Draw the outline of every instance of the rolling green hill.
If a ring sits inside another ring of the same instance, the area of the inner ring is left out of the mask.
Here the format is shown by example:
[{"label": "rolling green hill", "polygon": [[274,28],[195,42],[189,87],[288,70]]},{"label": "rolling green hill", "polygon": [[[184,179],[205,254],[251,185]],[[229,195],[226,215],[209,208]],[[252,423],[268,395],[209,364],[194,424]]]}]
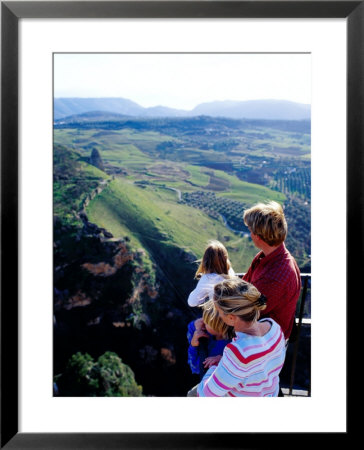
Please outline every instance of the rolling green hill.
[{"label": "rolling green hill", "polygon": [[[57,126],[54,131],[55,143],[61,143],[78,152],[84,158],[88,158],[93,149],[97,149],[102,158],[107,173],[116,177],[135,182],[149,191],[159,188],[168,188],[191,194],[201,190],[206,193],[213,192],[218,199],[219,206],[215,209],[209,204],[206,210],[200,204],[199,209],[207,214],[210,221],[223,220],[218,214],[222,214],[231,228],[245,231],[241,213],[231,211],[231,200],[239,203],[237,210],[245,209],[258,201],[275,200],[284,204],[289,196],[290,209],[297,209],[299,217],[308,217],[310,205],[310,163],[307,159],[310,149],[310,136],[307,128],[300,123],[279,121],[240,121],[229,119],[200,117],[176,119],[126,119],[109,122],[72,122]],[[290,243],[292,252],[307,269],[310,227],[306,220],[299,224],[295,220],[291,223],[295,228],[299,225],[301,230]],[[178,232],[178,225],[167,233],[175,244],[190,247],[183,239],[178,243],[183,233]],[[225,198],[230,212],[220,208]],[[243,260],[235,260],[239,266],[244,267]],[[218,232],[209,237],[217,239]],[[186,202],[191,206],[196,206],[195,202]],[[125,231],[131,228],[124,224]],[[111,212],[105,213],[105,217],[109,217]],[[190,228],[194,224],[183,224]],[[174,201],[179,202],[176,194]],[[104,227],[108,228],[104,218]]]},{"label": "rolling green hill", "polygon": [[226,246],[231,255],[232,262],[237,271],[241,272],[246,270],[252,257],[256,254],[256,250],[247,237],[241,237],[237,236],[226,228],[221,220],[211,219],[208,215],[197,209],[177,202],[177,193],[158,186],[148,185],[144,188],[124,179],[120,178],[111,182],[108,187],[96,198],[91,202],[86,211],[91,221],[111,231],[114,236],[131,236],[131,243],[136,246],[149,246],[152,242],[172,245],[183,248],[187,253],[192,253],[196,259],[201,257],[208,241],[213,238],[221,240]]},{"label": "rolling green hill", "polygon": [[[218,239],[226,246],[235,272],[245,272],[257,251],[243,222],[243,211],[258,201],[277,200],[285,205],[289,231],[288,246],[301,267],[310,272],[310,136],[307,124],[286,122],[244,121],[204,117],[175,119],[136,119],[114,117],[99,121],[91,115],[83,120],[56,125],[54,131],[54,249],[55,373],[64,373],[72,355],[88,353],[94,361],[107,352],[114,352],[134,371],[136,384],[142,386],[144,395],[171,396],[184,395],[191,386],[190,371],[186,361],[186,324],[197,315],[187,304],[187,296],[197,283],[193,276],[209,239]],[[89,163],[91,154],[98,155],[100,170]]]}]

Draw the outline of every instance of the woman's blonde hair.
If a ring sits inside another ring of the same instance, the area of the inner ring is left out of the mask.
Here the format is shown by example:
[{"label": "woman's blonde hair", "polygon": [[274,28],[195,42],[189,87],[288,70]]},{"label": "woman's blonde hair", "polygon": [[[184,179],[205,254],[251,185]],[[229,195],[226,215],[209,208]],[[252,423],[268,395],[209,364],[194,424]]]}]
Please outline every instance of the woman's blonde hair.
[{"label": "woman's blonde hair", "polygon": [[215,285],[214,290],[213,303],[221,309],[224,314],[230,314],[235,315],[247,322],[254,322],[258,320],[260,315],[260,311],[266,309],[266,297],[259,292],[253,285],[237,277],[232,277],[221,282]]},{"label": "woman's blonde hair", "polygon": [[195,278],[199,278],[202,274],[211,273],[223,274],[227,275],[230,268],[231,268],[231,264],[228,257],[228,253],[224,245],[220,242],[216,240],[211,240],[213,241],[209,241],[208,245],[205,250],[203,257],[195,274]]},{"label": "woman's blonde hair", "polygon": [[213,300],[210,300],[201,305],[203,309],[203,314],[202,316],[203,322],[211,328],[225,339],[232,339],[235,335],[233,327],[226,324],[219,316],[218,311],[214,308],[214,304]]},{"label": "woman's blonde hair", "polygon": [[282,206],[276,202],[272,201],[265,204],[263,203],[259,203],[250,208],[245,211],[243,216],[245,225],[249,228],[251,232],[258,236],[266,243],[271,246],[276,246],[281,244],[285,240],[287,233],[287,225]]}]

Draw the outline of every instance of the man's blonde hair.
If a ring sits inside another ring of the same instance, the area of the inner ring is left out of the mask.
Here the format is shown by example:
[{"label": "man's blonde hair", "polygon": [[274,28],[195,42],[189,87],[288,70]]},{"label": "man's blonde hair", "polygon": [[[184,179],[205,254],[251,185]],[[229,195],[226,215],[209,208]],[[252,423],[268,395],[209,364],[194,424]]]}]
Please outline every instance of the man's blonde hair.
[{"label": "man's blonde hair", "polygon": [[278,203],[273,201],[266,203],[259,203],[250,208],[245,211],[243,216],[245,225],[249,228],[251,232],[260,237],[264,242],[270,246],[277,246],[284,242],[287,235],[287,225],[282,206]]}]

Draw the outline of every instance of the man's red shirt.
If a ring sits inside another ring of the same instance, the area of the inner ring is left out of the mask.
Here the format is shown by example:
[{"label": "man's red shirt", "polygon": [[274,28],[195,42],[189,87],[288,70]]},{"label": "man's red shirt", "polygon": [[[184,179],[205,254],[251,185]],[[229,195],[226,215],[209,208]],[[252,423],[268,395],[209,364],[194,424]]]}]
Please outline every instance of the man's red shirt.
[{"label": "man's red shirt", "polygon": [[301,286],[301,278],[299,269],[294,258],[286,248],[283,242],[277,249],[267,256],[261,251],[256,255],[243,279],[251,283],[263,294],[267,297],[267,305],[265,310],[261,311],[261,317],[270,317],[276,321],[281,327],[286,339],[290,336],[292,329],[295,315],[296,305],[300,294]]}]

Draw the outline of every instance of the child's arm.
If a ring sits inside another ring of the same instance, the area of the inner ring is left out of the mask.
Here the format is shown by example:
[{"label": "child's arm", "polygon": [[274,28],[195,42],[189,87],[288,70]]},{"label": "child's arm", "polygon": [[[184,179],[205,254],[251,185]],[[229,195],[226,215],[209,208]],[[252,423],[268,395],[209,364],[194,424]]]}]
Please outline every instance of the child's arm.
[{"label": "child's arm", "polygon": [[192,342],[197,333],[202,333],[201,326],[202,319],[198,319],[195,321],[191,321],[188,325],[187,337],[189,345],[188,350],[188,363],[191,369],[192,373],[200,374],[200,364],[198,352],[198,347],[199,343],[197,340],[197,345],[193,345],[196,341]]},{"label": "child's arm", "polygon": [[211,273],[209,278],[205,275],[203,275],[198,282],[196,287],[190,294],[188,298],[188,304],[192,307],[197,306],[202,303],[208,297],[212,294],[214,286],[214,280],[211,280]]}]

